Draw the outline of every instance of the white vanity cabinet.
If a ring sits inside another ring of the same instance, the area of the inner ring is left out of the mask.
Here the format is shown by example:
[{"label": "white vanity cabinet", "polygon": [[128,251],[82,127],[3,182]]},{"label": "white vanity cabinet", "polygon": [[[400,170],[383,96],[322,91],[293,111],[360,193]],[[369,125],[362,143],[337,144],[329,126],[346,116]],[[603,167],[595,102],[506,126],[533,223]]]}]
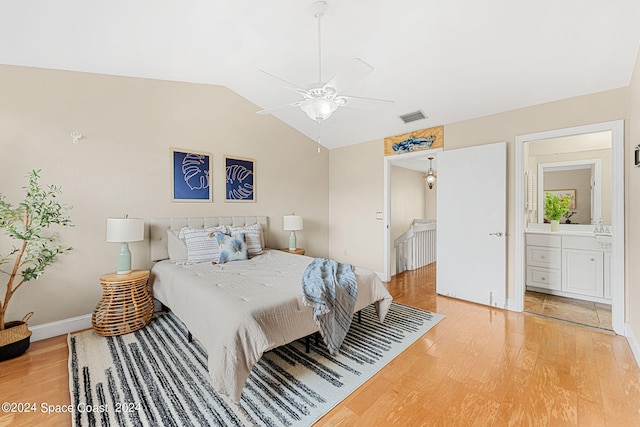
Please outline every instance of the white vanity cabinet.
[{"label": "white vanity cabinet", "polygon": [[610,298],[609,266],[610,262],[610,253],[603,251],[593,236],[564,235],[552,233],[540,234],[528,233],[526,241],[527,266],[526,270],[526,284],[528,289],[564,296],[602,302],[609,302]]},{"label": "white vanity cabinet", "polygon": [[562,236],[563,290],[568,292],[603,298],[604,296],[604,252],[598,249],[595,237],[579,236]]},{"label": "white vanity cabinet", "polygon": [[526,277],[527,285],[552,290],[561,290],[561,236],[537,234],[528,234],[526,254],[527,260]]}]

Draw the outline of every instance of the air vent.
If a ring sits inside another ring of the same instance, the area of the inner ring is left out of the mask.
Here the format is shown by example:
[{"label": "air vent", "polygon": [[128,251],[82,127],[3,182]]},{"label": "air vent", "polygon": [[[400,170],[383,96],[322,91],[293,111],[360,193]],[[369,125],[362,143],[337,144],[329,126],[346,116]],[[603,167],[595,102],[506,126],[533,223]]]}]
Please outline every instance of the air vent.
[{"label": "air vent", "polygon": [[405,124],[419,120],[427,118],[421,110],[420,110],[413,112],[399,116],[399,117]]}]

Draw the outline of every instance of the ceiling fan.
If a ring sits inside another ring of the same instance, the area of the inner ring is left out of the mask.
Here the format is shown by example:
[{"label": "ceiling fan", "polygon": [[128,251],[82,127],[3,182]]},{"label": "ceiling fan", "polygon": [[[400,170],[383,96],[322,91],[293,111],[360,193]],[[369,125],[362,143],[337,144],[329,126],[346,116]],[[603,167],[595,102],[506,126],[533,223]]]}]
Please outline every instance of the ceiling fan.
[{"label": "ceiling fan", "polygon": [[340,107],[370,110],[385,110],[393,106],[393,101],[356,97],[346,95],[342,93],[354,83],[373,71],[373,67],[358,58],[354,58],[344,70],[325,83],[322,82],[321,31],[321,19],[325,12],[328,5],[326,1],[316,1],[311,4],[310,9],[316,18],[318,25],[318,83],[312,83],[305,89],[261,70],[262,74],[273,80],[277,81],[281,86],[301,96],[302,100],[261,110],[256,113],[261,114],[270,114],[276,111],[292,107],[298,107],[310,118],[318,122],[326,120]]}]

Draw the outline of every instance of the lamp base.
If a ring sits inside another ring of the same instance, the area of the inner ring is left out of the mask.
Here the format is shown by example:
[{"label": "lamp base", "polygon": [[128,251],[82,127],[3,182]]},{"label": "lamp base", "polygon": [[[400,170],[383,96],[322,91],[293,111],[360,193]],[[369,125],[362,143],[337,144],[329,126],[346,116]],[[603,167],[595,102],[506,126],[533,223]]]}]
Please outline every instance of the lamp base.
[{"label": "lamp base", "polygon": [[296,238],[295,231],[291,231],[291,233],[289,239],[289,250],[295,250],[297,249],[296,244]]},{"label": "lamp base", "polygon": [[128,243],[122,243],[118,257],[118,262],[117,269],[116,273],[120,275],[128,274],[132,271],[131,266],[131,253],[128,246]]}]

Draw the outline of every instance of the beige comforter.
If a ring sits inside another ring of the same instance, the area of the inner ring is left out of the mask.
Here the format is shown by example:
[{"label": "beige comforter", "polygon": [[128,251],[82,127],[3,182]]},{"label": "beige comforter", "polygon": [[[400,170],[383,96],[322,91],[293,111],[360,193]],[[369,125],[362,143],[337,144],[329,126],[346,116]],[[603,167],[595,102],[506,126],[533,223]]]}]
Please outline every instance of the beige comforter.
[{"label": "beige comforter", "polygon": [[[219,265],[206,263],[191,265],[177,265],[169,261],[161,261],[153,267],[152,274],[154,297],[169,307],[182,320],[194,337],[200,341],[208,353],[208,367],[214,389],[239,403],[243,386],[252,368],[266,351],[288,343],[317,331],[310,307],[303,305],[301,280],[303,272],[313,258],[295,255],[276,250],[266,250],[264,254],[245,261],[237,261]],[[355,273],[358,284],[358,296],[355,312],[374,302],[380,321],[384,320],[392,299],[386,288],[374,272],[356,267]]]}]

